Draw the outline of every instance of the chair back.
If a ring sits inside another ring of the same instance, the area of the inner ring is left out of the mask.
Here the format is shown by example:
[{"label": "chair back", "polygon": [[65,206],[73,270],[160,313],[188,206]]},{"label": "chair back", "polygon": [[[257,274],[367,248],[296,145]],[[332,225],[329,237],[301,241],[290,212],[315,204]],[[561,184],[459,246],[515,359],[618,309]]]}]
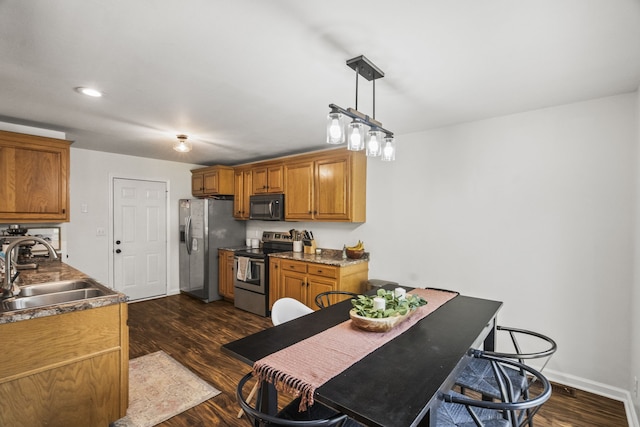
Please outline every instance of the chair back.
[{"label": "chair back", "polygon": [[351,298],[357,298],[358,294],[352,292],[344,291],[327,291],[316,295],[315,300],[316,305],[321,309],[323,309],[332,305],[333,296],[347,296]]},{"label": "chair back", "polygon": [[329,418],[314,420],[289,420],[266,414],[248,403],[243,394],[244,387],[248,380],[254,376],[251,371],[240,380],[237,387],[236,394],[237,400],[252,426],[257,427],[274,427],[278,426],[289,427],[321,427],[342,426],[344,422],[348,419],[346,414],[341,414],[337,413]]},{"label": "chair back", "polygon": [[[443,402],[438,409],[438,419],[437,426],[454,426],[465,423],[474,422],[479,426],[488,419],[502,419],[505,426],[519,427],[531,423],[533,417],[539,409],[551,396],[551,383],[537,370],[512,359],[499,357],[477,350],[472,351],[472,357],[487,360],[491,365],[501,396],[499,401],[477,399],[450,391],[439,396]],[[532,377],[541,384],[534,392],[531,388],[527,394],[517,393],[518,385],[512,383],[512,377],[509,372],[517,369],[523,375]],[[461,405],[466,411],[460,410]]]},{"label": "chair back", "polygon": [[485,352],[487,354],[503,358],[515,359],[524,364],[533,359],[545,359],[541,367],[538,368],[541,372],[557,349],[557,345],[555,341],[549,337],[540,333],[528,330],[497,325],[497,330],[508,333],[512,347],[510,352],[501,351]]},{"label": "chair back", "polygon": [[289,297],[281,298],[275,301],[272,307],[271,314],[272,323],[276,326],[302,316],[313,312],[314,310],[297,300]]}]

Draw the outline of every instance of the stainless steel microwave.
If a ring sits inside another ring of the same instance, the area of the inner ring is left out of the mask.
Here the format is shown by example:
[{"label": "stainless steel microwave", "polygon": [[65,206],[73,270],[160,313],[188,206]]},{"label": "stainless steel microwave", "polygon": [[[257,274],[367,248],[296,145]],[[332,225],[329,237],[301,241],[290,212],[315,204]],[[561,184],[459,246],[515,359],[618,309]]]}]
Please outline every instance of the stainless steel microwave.
[{"label": "stainless steel microwave", "polygon": [[253,220],[284,221],[284,194],[264,194],[262,195],[254,195],[250,196],[250,212],[249,219]]}]

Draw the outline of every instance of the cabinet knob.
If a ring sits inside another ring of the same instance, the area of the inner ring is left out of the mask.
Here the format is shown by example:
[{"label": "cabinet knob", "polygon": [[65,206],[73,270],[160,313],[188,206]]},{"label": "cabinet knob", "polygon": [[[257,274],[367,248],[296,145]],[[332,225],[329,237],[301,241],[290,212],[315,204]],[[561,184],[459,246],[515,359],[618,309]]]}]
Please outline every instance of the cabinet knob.
[{"label": "cabinet knob", "polygon": [[116,240],[115,244],[116,243],[118,245],[122,242],[120,240]]},{"label": "cabinet knob", "polygon": [[118,254],[122,252],[121,251],[120,249],[116,249],[116,251],[114,251]]}]

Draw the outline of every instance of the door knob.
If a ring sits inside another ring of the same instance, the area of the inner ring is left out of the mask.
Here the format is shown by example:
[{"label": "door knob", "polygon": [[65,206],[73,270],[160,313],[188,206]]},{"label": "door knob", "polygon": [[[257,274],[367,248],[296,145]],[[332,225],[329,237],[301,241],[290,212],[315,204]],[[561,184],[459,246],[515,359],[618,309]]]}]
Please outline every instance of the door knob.
[{"label": "door knob", "polygon": [[118,254],[122,252],[121,251],[120,249],[116,249],[116,251],[114,251]]}]

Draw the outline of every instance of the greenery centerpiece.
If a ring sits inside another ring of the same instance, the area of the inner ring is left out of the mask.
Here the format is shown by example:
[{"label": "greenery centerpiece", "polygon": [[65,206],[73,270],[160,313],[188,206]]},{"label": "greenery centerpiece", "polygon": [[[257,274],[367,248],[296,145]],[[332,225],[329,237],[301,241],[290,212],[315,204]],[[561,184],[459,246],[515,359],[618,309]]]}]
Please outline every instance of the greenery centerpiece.
[{"label": "greenery centerpiece", "polygon": [[[383,332],[387,331],[403,321],[419,307],[427,304],[426,300],[420,296],[408,294],[404,295],[398,295],[398,292],[383,289],[379,289],[375,295],[361,295],[351,300],[353,308],[350,312],[350,316],[355,326],[368,331]],[[380,298],[384,300],[384,308],[380,308],[381,304]]]}]

